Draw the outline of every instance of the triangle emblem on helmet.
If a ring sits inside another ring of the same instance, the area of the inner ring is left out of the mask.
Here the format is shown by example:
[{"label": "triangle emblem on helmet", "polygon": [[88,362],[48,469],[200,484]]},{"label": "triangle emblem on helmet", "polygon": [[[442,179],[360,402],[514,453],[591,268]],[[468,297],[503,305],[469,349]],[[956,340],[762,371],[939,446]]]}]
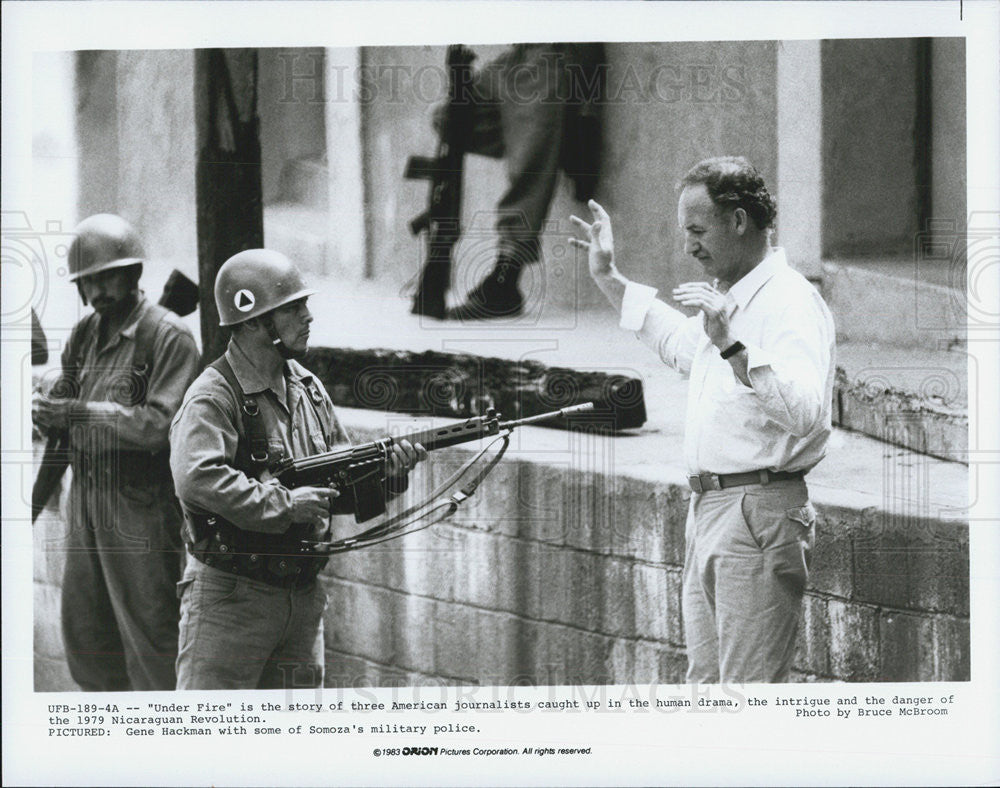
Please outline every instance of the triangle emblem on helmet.
[{"label": "triangle emblem on helmet", "polygon": [[237,309],[242,312],[248,312],[255,306],[255,298],[253,292],[247,289],[241,289],[234,295],[234,302]]}]

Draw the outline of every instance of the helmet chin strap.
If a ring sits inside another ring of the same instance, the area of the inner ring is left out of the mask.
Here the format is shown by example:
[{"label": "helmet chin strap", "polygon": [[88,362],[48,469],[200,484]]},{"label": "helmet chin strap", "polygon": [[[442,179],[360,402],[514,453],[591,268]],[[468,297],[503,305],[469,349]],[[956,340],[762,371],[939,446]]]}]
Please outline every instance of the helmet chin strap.
[{"label": "helmet chin strap", "polygon": [[260,319],[267,332],[272,344],[278,352],[281,357],[286,360],[293,359],[298,360],[305,354],[294,351],[284,343],[278,334],[274,325],[271,315],[265,315]]}]

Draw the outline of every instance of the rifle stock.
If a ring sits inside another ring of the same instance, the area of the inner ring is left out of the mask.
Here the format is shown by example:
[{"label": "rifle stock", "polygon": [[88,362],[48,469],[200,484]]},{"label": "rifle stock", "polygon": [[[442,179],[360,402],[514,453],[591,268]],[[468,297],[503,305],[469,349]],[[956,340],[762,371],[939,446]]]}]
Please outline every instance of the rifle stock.
[{"label": "rifle stock", "polygon": [[69,437],[68,432],[63,430],[53,434],[48,437],[38,473],[33,484],[31,507],[32,511],[31,518],[34,523],[59,485],[62,477],[69,464]]}]

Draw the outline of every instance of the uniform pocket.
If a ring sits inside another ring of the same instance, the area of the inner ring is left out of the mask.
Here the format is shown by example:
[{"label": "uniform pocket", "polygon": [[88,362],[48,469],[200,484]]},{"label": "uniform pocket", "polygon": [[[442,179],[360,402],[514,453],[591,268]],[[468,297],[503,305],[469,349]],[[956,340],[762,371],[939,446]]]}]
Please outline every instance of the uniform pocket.
[{"label": "uniform pocket", "polygon": [[157,489],[133,484],[128,482],[125,482],[120,485],[120,492],[122,496],[131,502],[143,507],[152,508],[160,499],[161,492]]}]

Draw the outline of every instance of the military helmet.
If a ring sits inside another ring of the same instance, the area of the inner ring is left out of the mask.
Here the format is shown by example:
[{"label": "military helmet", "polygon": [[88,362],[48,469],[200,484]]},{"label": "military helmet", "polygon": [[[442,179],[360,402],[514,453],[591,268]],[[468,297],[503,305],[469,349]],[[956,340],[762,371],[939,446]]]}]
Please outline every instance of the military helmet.
[{"label": "military helmet", "polygon": [[69,249],[69,281],[73,282],[80,278],[111,269],[141,264],[144,259],[144,251],[135,229],[124,219],[114,214],[96,214],[81,221],[74,230],[74,238]]},{"label": "military helmet", "polygon": [[249,249],[230,257],[219,270],[216,278],[214,291],[216,304],[220,317],[220,326],[231,326],[259,316],[291,302],[318,292],[308,287],[298,270],[284,254],[266,249]]}]

